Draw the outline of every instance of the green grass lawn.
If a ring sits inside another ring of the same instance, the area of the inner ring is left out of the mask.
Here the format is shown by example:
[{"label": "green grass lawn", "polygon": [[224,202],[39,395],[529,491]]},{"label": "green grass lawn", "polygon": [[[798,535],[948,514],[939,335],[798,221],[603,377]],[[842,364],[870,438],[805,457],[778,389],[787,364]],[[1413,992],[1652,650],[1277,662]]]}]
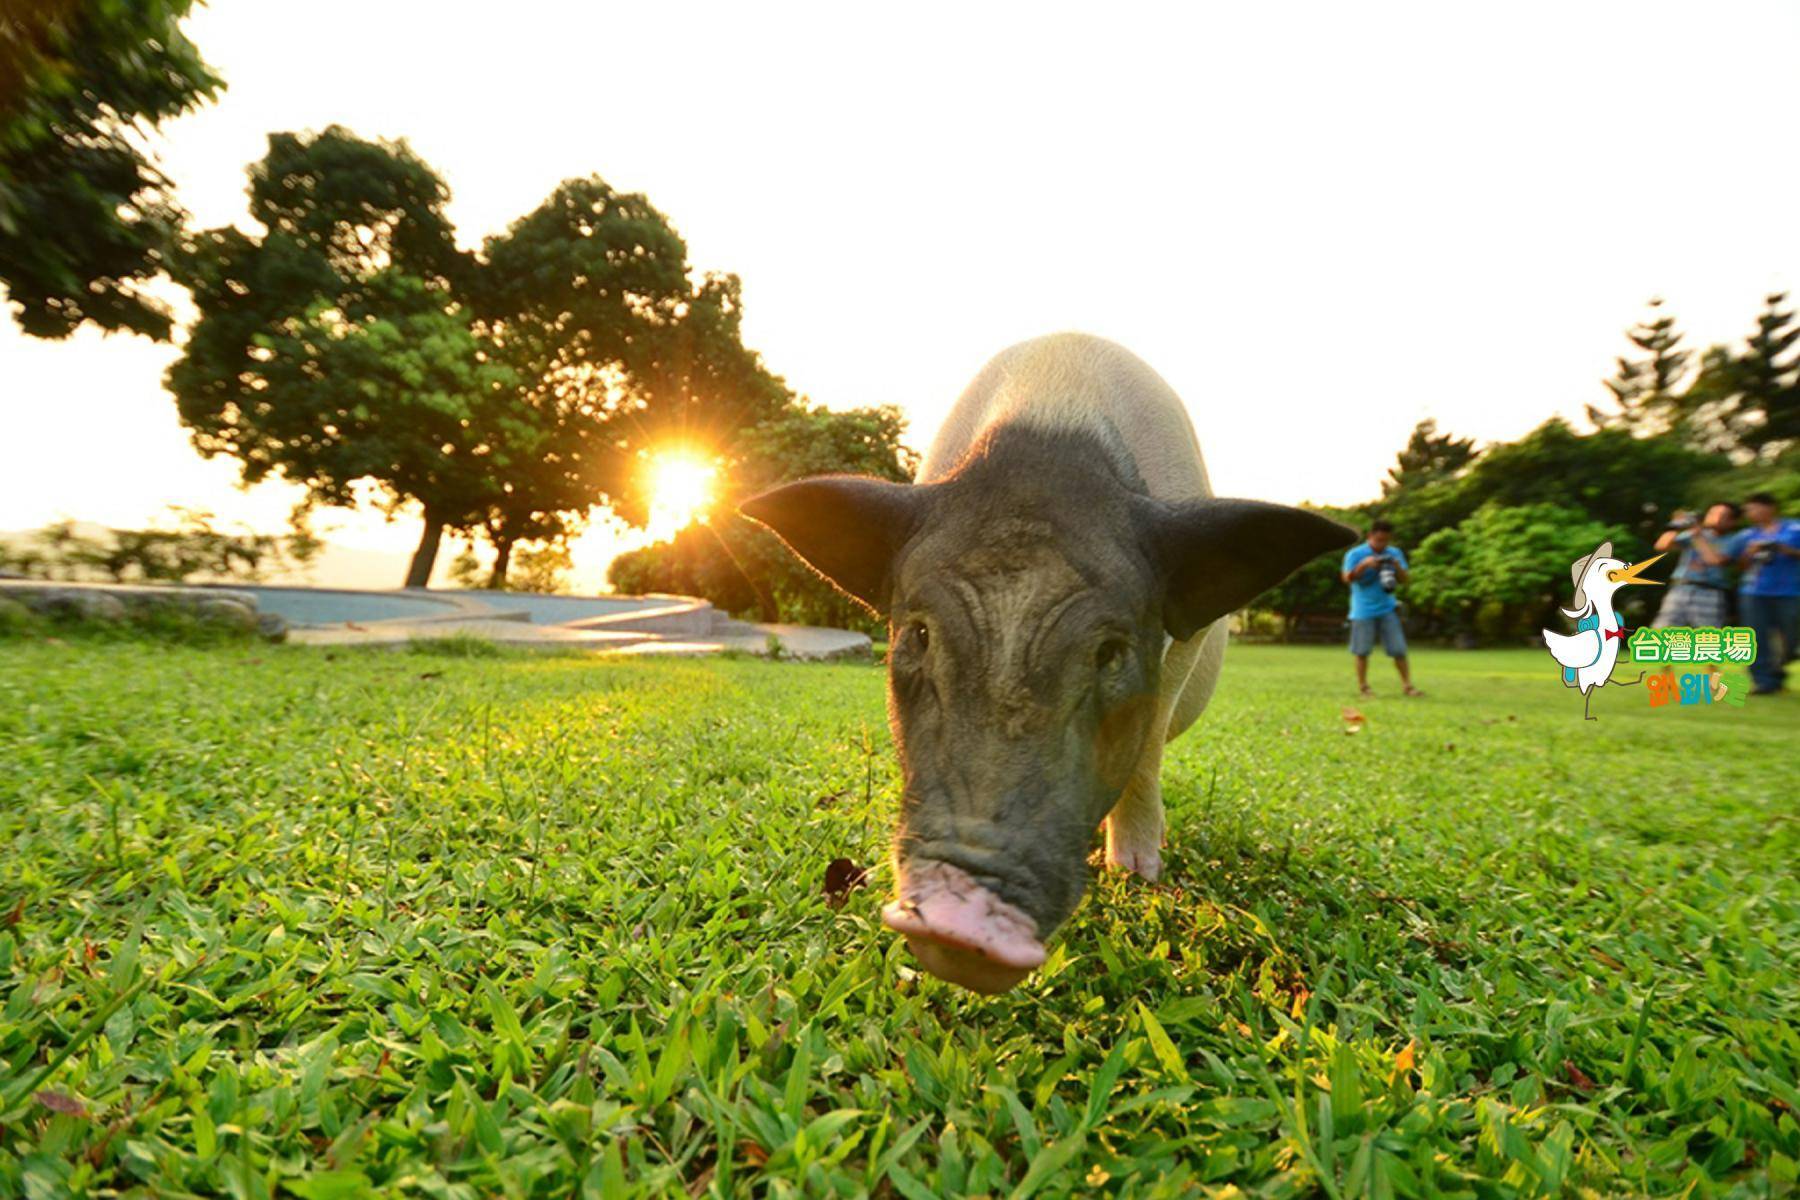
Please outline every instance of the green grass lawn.
[{"label": "green grass lawn", "polygon": [[[896,777],[876,667],[680,662],[368,652],[32,639],[0,646],[0,1195],[462,1196],[791,1195],[1760,1195],[1792,1192],[1800,1149],[1799,700],[1652,711],[1641,688],[1602,691],[1589,724],[1544,653],[1420,653],[1425,700],[1401,701],[1384,662],[1362,732],[1346,735],[1349,665],[1342,650],[1234,647],[1213,710],[1173,748],[1164,779],[1173,820],[1165,884],[1100,877],[1041,972],[1004,998],[980,999],[919,975],[878,919]],[[820,882],[834,857],[875,865],[870,886],[831,908]]]}]

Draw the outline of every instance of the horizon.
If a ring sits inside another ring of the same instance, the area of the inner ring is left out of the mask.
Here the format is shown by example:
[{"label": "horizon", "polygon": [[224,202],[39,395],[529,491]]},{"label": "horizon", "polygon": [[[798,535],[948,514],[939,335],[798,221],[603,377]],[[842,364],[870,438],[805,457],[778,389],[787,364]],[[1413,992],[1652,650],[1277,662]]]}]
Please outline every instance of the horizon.
[{"label": "horizon", "polygon": [[[1700,22],[1675,5],[1508,10],[1508,19],[1428,8],[1189,14],[1165,22],[1139,7],[1092,22],[1068,10],[1030,16],[914,7],[906,24],[821,8],[772,19],[730,8],[612,12],[515,5],[501,24],[461,14],[419,24],[414,6],[287,8],[217,0],[185,26],[228,87],[218,102],[168,124],[152,142],[198,228],[247,222],[243,174],[273,131],[345,126],[366,137],[404,138],[445,177],[460,245],[473,246],[534,206],[563,178],[593,173],[650,199],[688,242],[694,266],[743,278],[746,340],[796,392],[833,408],[895,403],[909,416],[908,443],[922,451],[957,393],[991,355],[1024,337],[1076,327],[1122,342],[1168,379],[1190,408],[1220,494],[1347,505],[1370,498],[1417,420],[1486,444],[1516,438],[1555,415],[1580,426],[1649,297],[1662,295],[1694,350],[1744,337],[1767,295],[1800,283],[1800,240],[1781,234],[1770,198],[1795,194],[1800,165],[1764,148],[1794,98],[1787,58],[1800,22],[1792,6],[1747,4]],[[237,491],[235,461],[200,459],[160,381],[177,348],[85,329],[65,342],[34,341],[0,321],[0,368],[15,436],[0,455],[0,529],[32,529],[59,518],[140,526],[174,503],[265,529],[280,526],[300,489],[274,483]],[[319,527],[338,546],[406,555],[418,524],[334,512]],[[579,585],[592,588],[621,538],[600,517],[576,548]],[[484,57],[454,89],[435,86],[444,66]],[[341,42],[346,27],[383,55],[360,59]],[[329,90],[312,85],[322,63],[342,71]],[[595,65],[591,46],[629,48]],[[844,51],[880,37],[880,55]]]}]

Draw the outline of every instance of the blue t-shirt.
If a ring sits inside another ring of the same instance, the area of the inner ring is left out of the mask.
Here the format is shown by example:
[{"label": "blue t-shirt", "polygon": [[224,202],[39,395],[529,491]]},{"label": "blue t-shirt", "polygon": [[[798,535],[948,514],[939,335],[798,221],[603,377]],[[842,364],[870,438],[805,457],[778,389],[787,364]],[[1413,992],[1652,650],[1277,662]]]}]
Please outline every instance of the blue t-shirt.
[{"label": "blue t-shirt", "polygon": [[[1349,618],[1353,620],[1378,617],[1394,611],[1397,606],[1394,594],[1387,591],[1379,584],[1380,568],[1376,567],[1365,572],[1349,582],[1350,594]],[[1366,541],[1348,550],[1344,557],[1342,571],[1348,573],[1358,564],[1377,553]],[[1404,552],[1391,545],[1382,553],[1394,560],[1403,569],[1410,569]]]},{"label": "blue t-shirt", "polygon": [[[1742,594],[1761,596],[1800,596],[1800,559],[1777,552],[1761,563],[1753,563],[1743,568],[1739,589]],[[1778,518],[1773,532],[1754,526],[1738,531],[1727,544],[1728,551],[1734,559],[1739,558],[1751,542],[1773,539],[1790,548],[1800,549],[1800,519]]]},{"label": "blue t-shirt", "polygon": [[[1676,540],[1681,552],[1678,564],[1671,576],[1673,582],[1691,583],[1726,590],[1730,589],[1733,567],[1730,548],[1734,534],[1715,535],[1701,528],[1680,531]],[[1708,563],[1695,546],[1699,540],[1708,540],[1717,552],[1727,556],[1727,561],[1719,564]]]}]

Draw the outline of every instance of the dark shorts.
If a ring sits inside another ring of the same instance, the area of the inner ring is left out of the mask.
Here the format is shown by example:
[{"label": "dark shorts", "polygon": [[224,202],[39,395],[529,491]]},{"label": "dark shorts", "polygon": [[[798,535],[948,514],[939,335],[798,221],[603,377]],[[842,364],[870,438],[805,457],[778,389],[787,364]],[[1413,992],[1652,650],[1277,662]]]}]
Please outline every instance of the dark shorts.
[{"label": "dark shorts", "polygon": [[1401,622],[1397,610],[1378,617],[1350,619],[1350,650],[1353,655],[1364,657],[1371,653],[1378,636],[1387,655],[1393,658],[1404,657],[1407,653],[1407,646]]}]

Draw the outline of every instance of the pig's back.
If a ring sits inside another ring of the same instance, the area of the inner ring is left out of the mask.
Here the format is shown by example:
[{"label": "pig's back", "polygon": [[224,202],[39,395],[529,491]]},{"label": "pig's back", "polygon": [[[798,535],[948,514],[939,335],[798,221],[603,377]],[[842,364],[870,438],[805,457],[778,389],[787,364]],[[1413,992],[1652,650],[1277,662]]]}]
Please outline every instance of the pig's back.
[{"label": "pig's back", "polygon": [[999,353],[980,371],[948,413],[921,464],[917,482],[930,483],[951,474],[988,429],[1014,423],[1055,430],[1088,431],[1115,452],[1127,456],[1151,496],[1169,501],[1212,495],[1197,436],[1186,411],[1173,389],[1139,358],[1115,343],[1083,333],[1060,333],[1022,342]]}]

